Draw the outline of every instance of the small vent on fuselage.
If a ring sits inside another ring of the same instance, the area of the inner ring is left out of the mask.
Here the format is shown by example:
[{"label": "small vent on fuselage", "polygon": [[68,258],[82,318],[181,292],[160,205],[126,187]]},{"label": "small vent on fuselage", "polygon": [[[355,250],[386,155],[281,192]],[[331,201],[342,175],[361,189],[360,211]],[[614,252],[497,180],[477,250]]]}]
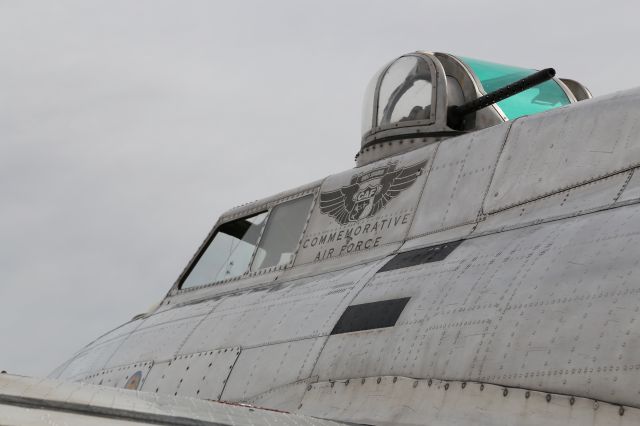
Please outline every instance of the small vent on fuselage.
[{"label": "small vent on fuselage", "polygon": [[331,333],[332,335],[360,331],[369,330],[394,326],[399,317],[410,298],[395,299],[375,302],[349,306],[341,316]]},{"label": "small vent on fuselage", "polygon": [[450,242],[428,247],[421,248],[404,252],[398,254],[384,265],[378,272],[382,272],[409,267],[427,263],[435,262],[443,260],[461,244],[463,240]]}]

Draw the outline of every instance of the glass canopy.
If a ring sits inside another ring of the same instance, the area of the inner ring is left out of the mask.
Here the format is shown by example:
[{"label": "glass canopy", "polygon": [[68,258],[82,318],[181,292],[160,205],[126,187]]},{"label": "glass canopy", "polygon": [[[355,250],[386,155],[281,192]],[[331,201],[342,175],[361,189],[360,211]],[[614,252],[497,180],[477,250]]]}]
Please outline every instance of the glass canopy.
[{"label": "glass canopy", "polygon": [[[555,80],[550,80],[497,103],[508,119],[512,120],[525,115],[533,114],[566,105],[571,103],[565,92]],[[488,93],[535,73],[537,70],[521,68],[464,57],[457,57],[473,71],[483,87],[484,91]]]},{"label": "glass canopy", "polygon": [[409,55],[398,58],[390,65],[375,75],[367,87],[364,99],[362,129],[362,134],[365,135],[375,129],[381,129],[409,124],[425,124],[433,121],[434,114],[431,107],[434,91],[432,72],[432,67],[426,59],[419,56]]}]

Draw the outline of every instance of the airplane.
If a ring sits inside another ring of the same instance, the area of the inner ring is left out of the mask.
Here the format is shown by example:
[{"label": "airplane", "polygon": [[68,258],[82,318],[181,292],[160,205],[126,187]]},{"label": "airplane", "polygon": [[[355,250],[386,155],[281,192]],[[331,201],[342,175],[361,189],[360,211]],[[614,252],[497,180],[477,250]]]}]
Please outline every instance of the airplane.
[{"label": "airplane", "polygon": [[234,425],[240,424],[477,425],[639,425],[640,419],[640,172],[640,88],[595,98],[579,81],[555,77],[554,69],[532,70],[439,52],[417,51],[393,59],[375,75],[365,90],[361,146],[355,157],[355,168],[231,209],[220,217],[159,305],[90,342],[44,379],[0,374],[0,424],[119,424]]}]

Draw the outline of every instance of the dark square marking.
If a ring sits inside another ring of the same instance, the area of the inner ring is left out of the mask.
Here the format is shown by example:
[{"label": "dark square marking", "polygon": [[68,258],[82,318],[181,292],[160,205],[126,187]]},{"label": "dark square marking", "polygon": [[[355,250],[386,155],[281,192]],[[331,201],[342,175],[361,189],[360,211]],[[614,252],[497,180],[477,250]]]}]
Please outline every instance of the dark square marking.
[{"label": "dark square marking", "polygon": [[431,262],[435,262],[443,260],[461,244],[465,240],[460,240],[458,241],[450,242],[428,247],[403,252],[398,254],[384,265],[378,272],[382,272],[409,267]]},{"label": "dark square marking", "polygon": [[395,299],[349,306],[341,316],[331,333],[332,335],[394,326],[400,315],[410,298]]}]

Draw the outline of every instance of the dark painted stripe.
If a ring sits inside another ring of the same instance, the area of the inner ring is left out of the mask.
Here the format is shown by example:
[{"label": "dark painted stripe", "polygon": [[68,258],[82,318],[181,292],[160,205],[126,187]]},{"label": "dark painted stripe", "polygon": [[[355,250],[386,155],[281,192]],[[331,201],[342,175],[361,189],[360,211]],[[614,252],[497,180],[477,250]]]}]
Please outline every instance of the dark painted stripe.
[{"label": "dark painted stripe", "polygon": [[410,298],[402,298],[398,299],[388,300],[349,306],[341,316],[331,333],[331,335],[360,331],[389,327],[393,327]]},{"label": "dark painted stripe", "polygon": [[458,241],[450,242],[428,247],[403,252],[398,254],[384,265],[378,272],[382,272],[414,266],[427,263],[435,262],[443,260],[461,244],[465,240],[460,240]]}]

